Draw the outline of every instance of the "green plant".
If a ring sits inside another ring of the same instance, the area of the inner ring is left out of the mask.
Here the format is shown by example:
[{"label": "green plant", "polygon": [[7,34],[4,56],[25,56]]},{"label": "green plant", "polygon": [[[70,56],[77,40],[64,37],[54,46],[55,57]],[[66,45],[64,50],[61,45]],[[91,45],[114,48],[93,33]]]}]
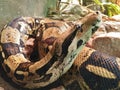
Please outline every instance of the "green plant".
[{"label": "green plant", "polygon": [[101,6],[102,10],[103,13],[111,17],[112,16],[120,14],[120,7],[118,5],[111,2],[109,2],[103,3],[98,0],[93,0],[96,4]]}]

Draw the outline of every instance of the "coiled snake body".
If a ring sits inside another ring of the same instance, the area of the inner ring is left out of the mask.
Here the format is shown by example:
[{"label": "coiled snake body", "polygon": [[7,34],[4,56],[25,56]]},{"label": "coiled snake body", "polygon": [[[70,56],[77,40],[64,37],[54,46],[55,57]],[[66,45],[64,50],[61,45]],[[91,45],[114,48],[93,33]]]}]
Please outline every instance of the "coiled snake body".
[{"label": "coiled snake body", "polygon": [[[31,88],[39,88],[44,87],[50,84],[55,81],[70,69],[70,68],[74,62],[75,59],[87,41],[91,36],[97,29],[99,25],[101,20],[101,16],[99,12],[95,12],[97,13],[92,13],[86,16],[81,20],[75,23],[62,21],[48,19],[46,18],[21,17],[14,20],[7,25],[1,30],[0,39],[0,45],[1,51],[0,49],[1,57],[1,64],[8,77],[10,77],[13,82],[21,86],[21,87],[33,89]],[[81,67],[80,63],[78,66]],[[84,73],[84,70],[81,71]]]}]

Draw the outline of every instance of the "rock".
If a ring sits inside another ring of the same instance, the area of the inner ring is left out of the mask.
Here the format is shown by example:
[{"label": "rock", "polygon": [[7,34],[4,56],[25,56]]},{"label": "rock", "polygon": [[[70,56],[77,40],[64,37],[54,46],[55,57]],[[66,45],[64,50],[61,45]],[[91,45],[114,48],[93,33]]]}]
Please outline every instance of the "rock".
[{"label": "rock", "polygon": [[120,15],[119,15],[112,16],[113,19],[117,21],[120,21]]},{"label": "rock", "polygon": [[120,47],[119,49],[120,41],[120,32],[109,32],[111,33],[102,34],[95,37],[91,39],[88,43],[89,46],[95,49],[100,51],[101,52],[107,53],[108,54],[114,56],[120,57]]}]

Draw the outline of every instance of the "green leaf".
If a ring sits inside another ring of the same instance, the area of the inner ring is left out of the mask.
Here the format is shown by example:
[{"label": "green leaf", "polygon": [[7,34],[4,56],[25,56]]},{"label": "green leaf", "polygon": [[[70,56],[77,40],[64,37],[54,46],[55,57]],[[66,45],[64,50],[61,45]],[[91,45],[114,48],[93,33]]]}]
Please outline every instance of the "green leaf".
[{"label": "green leaf", "polygon": [[103,4],[98,0],[93,0],[96,4],[101,5]]}]

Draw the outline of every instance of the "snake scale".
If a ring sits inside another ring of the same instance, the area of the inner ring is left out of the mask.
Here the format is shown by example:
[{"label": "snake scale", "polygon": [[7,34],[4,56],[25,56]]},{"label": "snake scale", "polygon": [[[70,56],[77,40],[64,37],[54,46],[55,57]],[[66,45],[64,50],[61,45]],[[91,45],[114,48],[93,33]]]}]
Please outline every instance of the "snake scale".
[{"label": "snake scale", "polygon": [[[1,31],[0,36],[0,49],[1,61],[1,65],[3,69],[7,75],[13,82],[21,87],[26,88],[32,89],[35,88],[41,88],[46,86],[52,83],[58,79],[62,76],[66,78],[65,79],[69,78],[73,78],[75,79],[68,80],[67,84],[64,84],[64,86],[67,86],[70,82],[74,82],[70,80],[76,80],[79,85],[84,90],[91,90],[89,89],[96,90],[101,90],[107,85],[107,83],[110,88],[119,88],[119,81],[120,77],[119,66],[119,62],[120,60],[112,57],[107,57],[107,55],[102,54],[91,49],[88,49],[82,50],[83,47],[91,36],[97,29],[98,28],[101,21],[101,16],[99,12],[93,12],[95,13],[91,13],[80,20],[76,22],[72,22],[53,20],[46,18],[23,17],[20,17],[15,19],[11,22],[6,25]],[[74,78],[75,74],[78,77]],[[113,83],[110,84],[110,83],[113,79]],[[71,66],[75,68],[70,69]],[[106,80],[109,79],[110,77],[110,80]]]}]

